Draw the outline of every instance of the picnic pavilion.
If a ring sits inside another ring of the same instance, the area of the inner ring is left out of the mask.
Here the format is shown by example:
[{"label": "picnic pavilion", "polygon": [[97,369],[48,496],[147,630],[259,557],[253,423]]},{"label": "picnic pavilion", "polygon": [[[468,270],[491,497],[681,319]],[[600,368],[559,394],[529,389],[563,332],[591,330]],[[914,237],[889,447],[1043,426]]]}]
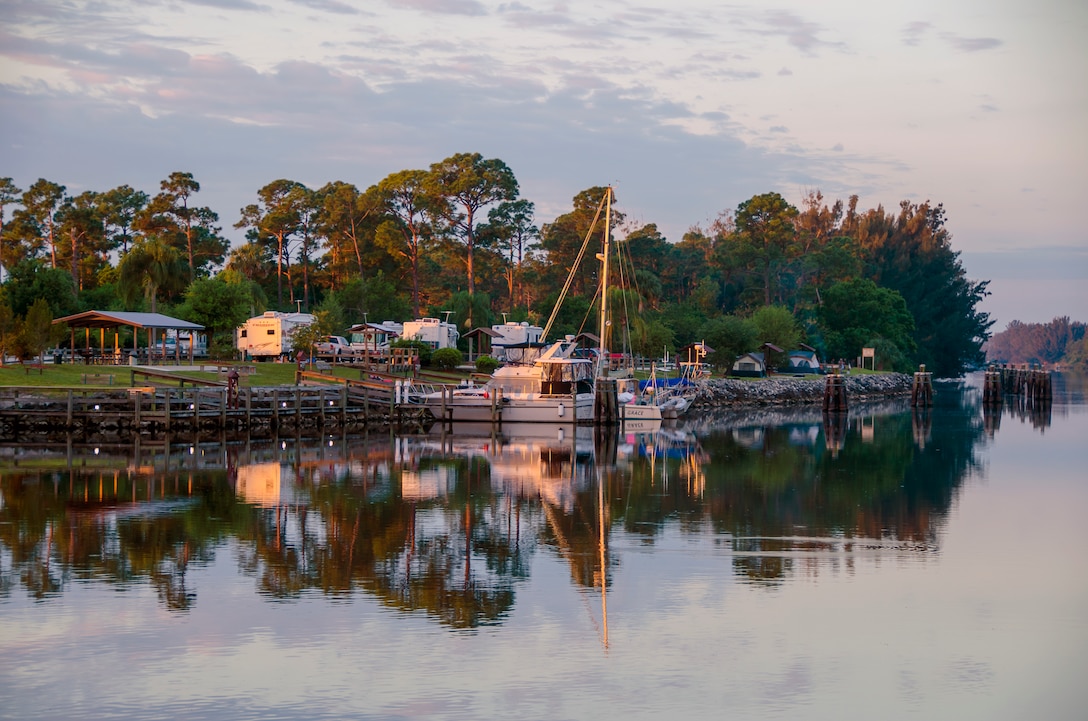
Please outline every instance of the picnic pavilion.
[{"label": "picnic pavilion", "polygon": [[[202,325],[164,315],[159,313],[92,310],[56,319],[53,324],[66,323],[70,329],[72,356],[70,362],[75,363],[77,359],[89,364],[117,365],[124,363],[126,357],[151,360],[167,360],[166,331],[188,332],[190,341],[188,345],[187,359],[192,365],[196,331],[205,329]],[[120,348],[120,331],[125,325],[132,328],[132,349]],[[84,329],[84,346],[82,350],[76,347],[76,329]],[[172,359],[182,361],[181,343],[174,343]],[[112,348],[107,346],[107,331],[112,331]],[[141,348],[140,341],[141,331],[145,331],[146,342]],[[92,330],[97,330],[98,334],[92,334]],[[92,335],[99,336],[93,340]]]}]

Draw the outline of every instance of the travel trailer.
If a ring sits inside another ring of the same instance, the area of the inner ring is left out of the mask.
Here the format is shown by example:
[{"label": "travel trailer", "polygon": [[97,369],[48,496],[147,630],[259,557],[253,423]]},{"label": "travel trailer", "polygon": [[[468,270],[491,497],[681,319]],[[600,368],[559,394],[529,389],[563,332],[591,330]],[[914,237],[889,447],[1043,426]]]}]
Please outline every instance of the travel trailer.
[{"label": "travel trailer", "polygon": [[508,360],[507,349],[513,347],[524,348],[540,343],[544,329],[539,326],[531,325],[527,322],[511,322],[491,325],[491,330],[496,334],[491,342],[493,357],[501,361]]},{"label": "travel trailer", "polygon": [[433,349],[456,348],[460,335],[455,325],[435,318],[422,318],[404,323],[402,339],[420,341],[428,344]]},{"label": "travel trailer", "polygon": [[291,340],[294,333],[298,328],[308,326],[315,322],[315,316],[307,313],[286,313],[275,311],[268,311],[260,316],[251,318],[236,331],[236,347],[247,358],[257,360],[270,360],[278,358],[286,358],[291,352]]}]

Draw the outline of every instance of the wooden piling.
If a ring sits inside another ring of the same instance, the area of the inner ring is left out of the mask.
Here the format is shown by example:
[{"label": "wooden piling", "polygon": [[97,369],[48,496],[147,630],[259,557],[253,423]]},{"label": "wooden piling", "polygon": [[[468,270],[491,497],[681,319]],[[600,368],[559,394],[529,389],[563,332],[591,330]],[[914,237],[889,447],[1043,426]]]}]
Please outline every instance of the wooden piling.
[{"label": "wooden piling", "polygon": [[932,405],[933,391],[931,373],[925,371],[925,366],[924,364],[919,367],[919,371],[914,373],[911,398],[911,407],[928,407]]},{"label": "wooden piling", "polygon": [[823,401],[823,411],[826,413],[834,413],[847,412],[848,406],[846,391],[843,377],[836,370],[826,377],[825,386],[825,391]]},{"label": "wooden piling", "polygon": [[983,405],[999,405],[1003,404],[1004,388],[1001,370],[994,367],[992,367],[984,373],[983,394]]},{"label": "wooden piling", "polygon": [[[614,379],[606,378],[598,378],[596,382],[596,391],[594,395],[594,422],[598,425],[616,425],[619,419],[618,408],[617,385]],[[572,405],[572,416],[576,414],[576,406]]]}]

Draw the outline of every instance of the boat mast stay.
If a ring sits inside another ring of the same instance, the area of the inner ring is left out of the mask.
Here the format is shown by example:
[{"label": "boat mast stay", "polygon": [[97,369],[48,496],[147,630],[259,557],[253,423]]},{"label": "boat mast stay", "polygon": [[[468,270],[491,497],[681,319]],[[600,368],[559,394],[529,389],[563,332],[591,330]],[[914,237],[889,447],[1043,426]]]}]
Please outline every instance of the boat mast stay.
[{"label": "boat mast stay", "polygon": [[608,311],[607,306],[608,296],[611,204],[612,194],[612,186],[607,186],[604,201],[606,211],[602,252],[596,256],[602,263],[601,297],[600,308],[600,326],[598,368],[598,376],[606,375],[607,367],[606,362],[608,350],[608,341],[607,334],[610,329],[611,324],[608,318]]},{"label": "boat mast stay", "polygon": [[566,281],[554,306],[551,314],[543,330],[540,338],[541,342],[546,340],[564,300],[572,284],[576,272],[579,267],[584,256],[594,229],[606,204],[606,200],[611,196],[611,187],[609,187],[608,192],[599,204],[593,220],[584,238],[582,245],[576,258],[568,273]]}]

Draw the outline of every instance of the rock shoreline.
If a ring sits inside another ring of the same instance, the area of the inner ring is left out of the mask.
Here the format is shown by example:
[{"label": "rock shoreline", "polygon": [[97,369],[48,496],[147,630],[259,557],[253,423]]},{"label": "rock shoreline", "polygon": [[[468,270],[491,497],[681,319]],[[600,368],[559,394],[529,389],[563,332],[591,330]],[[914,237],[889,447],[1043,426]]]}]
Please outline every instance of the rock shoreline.
[{"label": "rock shoreline", "polygon": [[[700,381],[692,405],[701,408],[740,406],[822,404],[826,382],[824,378],[809,379],[773,377],[759,380],[742,380],[725,378]],[[844,380],[848,401],[867,400],[909,395],[912,389],[913,377],[905,373],[870,375],[845,375]]]}]

